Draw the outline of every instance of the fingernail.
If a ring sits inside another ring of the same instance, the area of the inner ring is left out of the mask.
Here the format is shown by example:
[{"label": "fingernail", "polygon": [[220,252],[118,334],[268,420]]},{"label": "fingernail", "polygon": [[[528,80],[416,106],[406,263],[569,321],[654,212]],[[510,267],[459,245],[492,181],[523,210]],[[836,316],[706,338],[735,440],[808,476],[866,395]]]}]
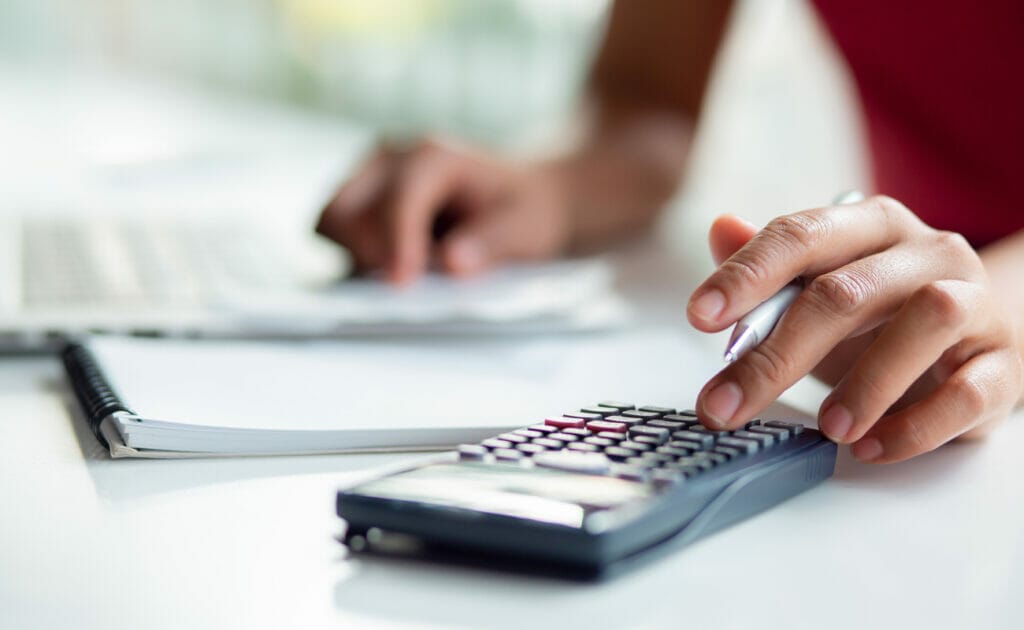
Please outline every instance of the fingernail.
[{"label": "fingernail", "polygon": [[862,461],[866,462],[874,460],[880,457],[883,453],[883,447],[881,443],[877,438],[869,437],[856,442],[851,449],[855,458]]},{"label": "fingernail", "polygon": [[719,289],[709,289],[690,303],[690,309],[694,316],[705,321],[714,321],[721,313],[725,307],[725,296]]},{"label": "fingernail", "polygon": [[839,403],[832,403],[826,409],[819,422],[819,426],[824,433],[832,440],[836,442],[843,441],[851,429],[853,421],[852,415],[846,407]]},{"label": "fingernail", "polygon": [[460,272],[471,271],[478,269],[483,265],[485,257],[485,253],[481,244],[478,240],[470,238],[463,238],[452,243],[450,252],[451,260],[451,264]]},{"label": "fingernail", "polygon": [[742,401],[743,394],[739,386],[732,382],[724,382],[713,388],[705,397],[703,403],[703,409],[709,420],[718,426],[725,426],[735,413]]}]

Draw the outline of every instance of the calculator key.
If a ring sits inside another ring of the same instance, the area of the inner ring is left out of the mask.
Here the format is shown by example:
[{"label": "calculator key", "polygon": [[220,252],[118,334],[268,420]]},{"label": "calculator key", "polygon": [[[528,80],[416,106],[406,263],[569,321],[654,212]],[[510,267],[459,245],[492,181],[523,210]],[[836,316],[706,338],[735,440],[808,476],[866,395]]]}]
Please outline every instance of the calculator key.
[{"label": "calculator key", "polygon": [[617,432],[602,431],[597,433],[597,437],[599,437],[616,441],[616,442],[624,440],[626,438],[626,434]]},{"label": "calculator key", "polygon": [[714,463],[708,460],[694,456],[693,457],[679,458],[672,467],[681,469],[688,467],[693,467],[702,471],[711,469],[714,465]]},{"label": "calculator key", "polygon": [[557,440],[564,443],[569,443],[577,441],[581,438],[580,437],[562,432],[557,433],[553,433],[546,436],[548,439],[552,439]]},{"label": "calculator key", "polygon": [[530,439],[538,437],[543,437],[545,434],[541,432],[530,429],[520,429],[513,431],[513,433],[524,437]]},{"label": "calculator key", "polygon": [[559,450],[564,447],[564,443],[558,440],[547,437],[543,438],[536,438],[531,442],[536,445],[542,446],[548,449]]},{"label": "calculator key", "polygon": [[680,422],[688,426],[691,426],[695,424],[699,424],[699,421],[695,417],[682,415],[678,414],[671,414],[663,417],[664,420],[671,421],[675,421]]},{"label": "calculator key", "polygon": [[633,404],[615,401],[602,401],[597,404],[598,407],[603,407],[615,409],[621,411],[631,410],[635,408]]},{"label": "calculator key", "polygon": [[617,446],[604,448],[604,454],[609,458],[618,461],[623,461],[627,459],[638,455],[637,451]]},{"label": "calculator key", "polygon": [[604,474],[610,470],[610,461],[606,456],[599,453],[588,453],[565,451],[559,452],[547,452],[538,454],[532,459],[536,465],[542,467],[589,474]]},{"label": "calculator key", "polygon": [[581,412],[596,414],[602,416],[613,415],[617,413],[617,410],[609,407],[592,406],[588,407],[581,408]]},{"label": "calculator key", "polygon": [[545,425],[556,429],[575,428],[584,428],[586,424],[586,420],[580,418],[564,417],[550,417],[545,419]]},{"label": "calculator key", "polygon": [[636,442],[637,441],[625,440],[618,444],[619,447],[628,449],[639,452],[643,452],[654,449],[654,445]]},{"label": "calculator key", "polygon": [[513,444],[510,442],[496,438],[491,438],[481,442],[481,445],[486,447],[491,450],[498,449],[505,449],[512,448]]},{"label": "calculator key", "polygon": [[673,440],[686,440],[695,442],[701,445],[702,448],[710,448],[713,444],[715,440],[715,435],[710,433],[685,430],[673,432],[672,436]]},{"label": "calculator key", "polygon": [[539,424],[537,425],[532,425],[527,429],[545,434],[559,431],[559,428],[545,424]]},{"label": "calculator key", "polygon": [[677,457],[672,455],[662,453],[650,452],[645,452],[638,458],[646,464],[653,467],[658,465],[676,461]]},{"label": "calculator key", "polygon": [[672,439],[665,446],[680,448],[681,449],[687,449],[693,451],[699,451],[705,448],[702,443],[690,440],[682,440]]},{"label": "calculator key", "polygon": [[595,433],[587,429],[570,428],[568,429],[564,429],[561,433],[572,435],[579,437],[586,437],[590,436]]},{"label": "calculator key", "polygon": [[675,457],[682,457],[691,455],[693,451],[687,448],[682,448],[665,445],[666,446],[661,446],[655,449],[655,452],[674,456]]},{"label": "calculator key", "polygon": [[593,436],[591,437],[587,437],[583,439],[584,443],[592,445],[599,447],[606,447],[615,445],[618,442],[613,440],[602,437]]},{"label": "calculator key", "polygon": [[606,421],[615,422],[623,424],[627,426],[633,426],[638,425],[643,423],[643,419],[619,415],[613,415],[605,418]]},{"label": "calculator key", "polygon": [[734,432],[733,436],[737,438],[754,440],[759,442],[763,448],[767,448],[775,443],[775,439],[772,435],[768,434],[753,432],[744,430]]},{"label": "calculator key", "polygon": [[697,417],[695,410],[691,409],[685,410],[679,410],[678,415],[691,417],[696,419]]},{"label": "calculator key", "polygon": [[622,464],[614,464],[611,469],[611,474],[616,477],[624,480],[644,482],[648,479],[650,473],[645,467],[633,466]]},{"label": "calculator key", "polygon": [[726,446],[735,448],[746,454],[751,454],[757,452],[759,448],[759,443],[756,441],[726,436],[718,439],[718,446]]},{"label": "calculator key", "polygon": [[657,438],[649,436],[640,435],[632,438],[632,441],[644,444],[647,444],[653,447],[659,446],[662,442]]},{"label": "calculator key", "polygon": [[464,444],[457,447],[460,460],[483,460],[488,453],[488,450],[483,446],[472,444]]},{"label": "calculator key", "polygon": [[585,421],[598,420],[602,419],[605,415],[594,413],[590,413],[581,411],[579,412],[571,412],[563,414],[563,417],[574,418],[581,419]]},{"label": "calculator key", "polygon": [[659,443],[667,442],[671,432],[667,429],[658,427],[638,426],[634,426],[629,429],[629,437],[644,436],[654,437],[659,440]]},{"label": "calculator key", "polygon": [[596,445],[583,442],[574,442],[567,445],[565,449],[569,450],[583,452],[600,452],[601,448]]},{"label": "calculator key", "polygon": [[688,428],[689,431],[691,431],[708,434],[715,436],[722,436],[730,434],[728,431],[718,431],[709,429],[698,423],[696,423]]},{"label": "calculator key", "polygon": [[672,464],[667,467],[679,470],[682,470],[688,474],[691,468],[701,472],[712,469],[714,465],[714,463],[708,460],[695,457],[690,457],[686,458],[681,458],[677,460]]},{"label": "calculator key", "polygon": [[529,443],[525,444],[519,444],[514,447],[518,450],[529,455],[531,455],[547,451],[545,447],[541,445],[533,443]]},{"label": "calculator key", "polygon": [[622,462],[623,464],[635,467],[650,468],[656,467],[654,464],[650,463],[642,457],[638,456],[628,458]]},{"label": "calculator key", "polygon": [[664,469],[677,471],[687,478],[691,478],[701,473],[701,469],[695,466],[689,465],[681,465],[677,463],[665,465]]},{"label": "calculator key", "polygon": [[701,453],[706,456],[717,465],[720,465],[728,462],[730,458],[724,454],[712,451],[706,451]]},{"label": "calculator key", "polygon": [[765,433],[773,436],[780,442],[787,440],[790,434],[788,430],[779,428],[759,425],[749,428],[749,431],[759,433]]},{"label": "calculator key", "polygon": [[662,420],[652,420],[646,423],[645,426],[649,426],[669,429],[670,431],[683,430],[685,429],[687,425],[681,422]]},{"label": "calculator key", "polygon": [[621,413],[622,416],[635,418],[643,420],[650,420],[659,418],[660,414],[652,412],[635,410],[628,410]]},{"label": "calculator key", "polygon": [[[498,438],[515,444],[522,443],[526,443],[530,438],[514,432],[499,435]],[[535,437],[539,437],[542,435],[538,433]]]},{"label": "calculator key", "polygon": [[710,452],[720,454],[730,459],[740,456],[744,452],[737,448],[726,446],[718,445]]},{"label": "calculator key", "polygon": [[703,470],[711,469],[718,464],[718,460],[709,453],[707,452],[699,452],[694,454],[689,458],[696,461],[698,466]]},{"label": "calculator key", "polygon": [[510,449],[496,449],[493,453],[496,460],[501,461],[513,461],[513,462],[522,460],[525,456],[521,451]]},{"label": "calculator key", "polygon": [[686,477],[685,472],[675,469],[663,468],[652,471],[651,476],[651,481],[658,485],[666,486],[675,485],[684,482]]},{"label": "calculator key", "polygon": [[672,408],[663,407],[657,406],[648,405],[637,408],[639,411],[643,411],[656,413],[662,415],[675,414],[676,410]]},{"label": "calculator key", "polygon": [[624,424],[605,420],[595,420],[587,423],[586,428],[594,432],[608,431],[621,433],[625,433],[628,427]]},{"label": "calculator key", "polygon": [[800,434],[804,429],[804,425],[797,423],[791,423],[779,421],[768,421],[761,424],[766,427],[773,427],[788,430],[793,436]]}]

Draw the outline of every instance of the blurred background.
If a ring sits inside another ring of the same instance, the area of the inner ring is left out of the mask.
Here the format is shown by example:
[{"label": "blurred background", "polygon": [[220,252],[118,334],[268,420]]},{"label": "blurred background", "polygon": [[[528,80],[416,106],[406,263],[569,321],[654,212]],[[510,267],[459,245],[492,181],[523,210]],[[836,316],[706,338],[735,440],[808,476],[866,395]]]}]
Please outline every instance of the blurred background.
[{"label": "blurred background", "polygon": [[[345,140],[342,125],[373,135],[451,134],[500,150],[528,150],[549,145],[572,118],[593,49],[600,41],[608,0],[29,0],[0,2],[0,97],[7,97],[0,132],[21,142],[7,142],[3,184],[29,198],[73,199],[103,179],[101,198],[152,184],[153,175],[200,164],[208,171],[237,166],[239,156],[250,160],[284,153],[298,160],[334,152],[347,158],[306,164],[323,180],[300,201],[307,207],[339,179],[366,145]],[[706,223],[718,212],[737,212],[762,222],[782,212],[826,202],[838,190],[866,183],[863,155],[849,81],[813,11],[801,0],[740,0],[713,85],[686,186],[674,206],[687,211],[670,215],[683,224],[673,232],[703,236]],[[64,194],[42,191],[35,184],[41,171],[64,172]],[[236,189],[204,200],[219,203],[239,197]],[[269,197],[284,204],[289,194],[283,192]]]},{"label": "blurred background", "polygon": [[453,133],[487,143],[500,143],[518,135],[530,122],[554,118],[574,99],[604,14],[606,0],[253,0],[89,0],[7,0],[0,7],[0,42],[5,54],[61,62],[92,62],[187,79],[207,87],[338,113],[387,133],[406,134],[424,129]]}]

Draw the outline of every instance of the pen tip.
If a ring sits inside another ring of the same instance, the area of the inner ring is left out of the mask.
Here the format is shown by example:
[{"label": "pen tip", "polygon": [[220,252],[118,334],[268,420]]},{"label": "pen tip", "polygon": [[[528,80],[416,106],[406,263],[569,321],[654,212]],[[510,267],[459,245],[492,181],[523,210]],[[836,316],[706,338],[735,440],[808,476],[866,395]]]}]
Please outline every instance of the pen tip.
[{"label": "pen tip", "polygon": [[726,364],[732,363],[735,359],[736,358],[735,354],[731,351],[727,351],[724,355],[724,360]]}]

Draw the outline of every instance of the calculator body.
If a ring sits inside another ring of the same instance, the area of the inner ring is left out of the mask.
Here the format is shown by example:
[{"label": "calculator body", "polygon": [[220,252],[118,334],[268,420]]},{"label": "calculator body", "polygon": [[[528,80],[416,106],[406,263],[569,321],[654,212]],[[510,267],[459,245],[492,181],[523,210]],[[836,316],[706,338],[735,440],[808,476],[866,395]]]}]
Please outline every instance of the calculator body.
[{"label": "calculator body", "polygon": [[337,497],[337,513],[348,523],[344,542],[354,552],[453,559],[496,568],[535,570],[572,578],[597,579],[657,555],[668,547],[680,547],[770,507],[813,486],[833,474],[837,447],[817,431],[793,424],[774,423],[796,428],[778,444],[743,454],[693,474],[615,476],[613,467],[600,472],[577,470],[572,461],[551,468],[538,454],[532,461],[501,462],[489,457],[469,462],[453,454],[341,490]]}]

